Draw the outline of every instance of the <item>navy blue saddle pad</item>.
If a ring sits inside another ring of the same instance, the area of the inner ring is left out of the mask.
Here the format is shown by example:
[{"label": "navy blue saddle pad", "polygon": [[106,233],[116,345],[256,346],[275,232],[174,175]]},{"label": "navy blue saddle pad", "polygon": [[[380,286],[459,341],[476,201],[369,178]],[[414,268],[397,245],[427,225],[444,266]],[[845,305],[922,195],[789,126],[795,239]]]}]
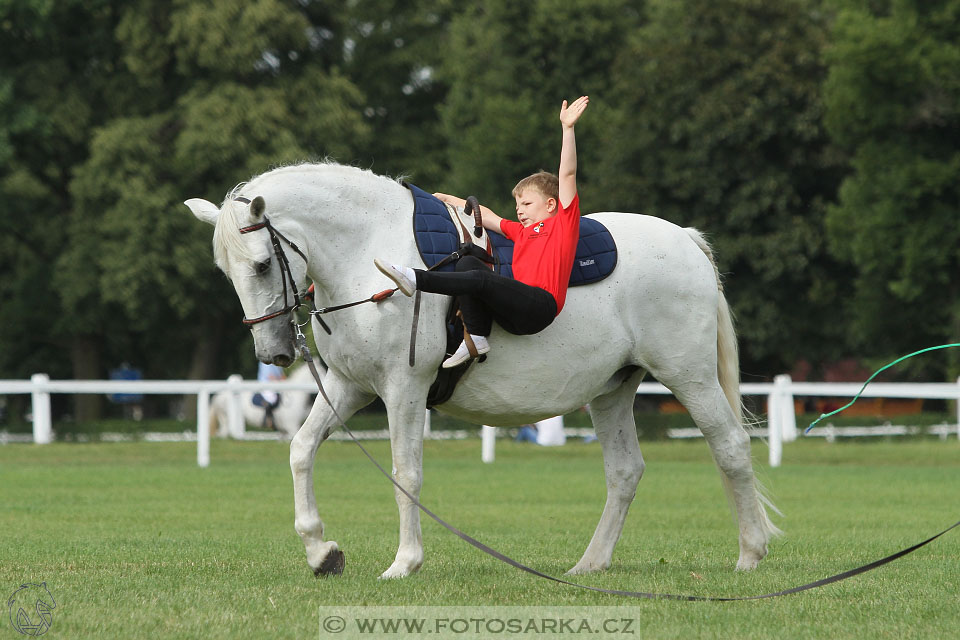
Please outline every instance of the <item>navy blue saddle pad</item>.
[{"label": "navy blue saddle pad", "polygon": [[[444,203],[432,195],[411,184],[405,184],[413,194],[415,204],[413,220],[414,233],[417,246],[424,262],[429,268],[458,249],[459,241],[457,230]],[[436,270],[438,271],[453,271],[456,265],[452,262]]]},{"label": "navy blue saddle pad", "polygon": [[[570,286],[584,285],[594,283],[604,279],[613,271],[617,263],[617,249],[612,235],[599,221],[581,216],[580,221],[580,235],[570,279]],[[499,234],[491,232],[490,237],[495,250],[500,274],[513,278],[512,266],[514,242]]]},{"label": "navy blue saddle pad", "polygon": [[[406,184],[414,196],[415,206],[413,221],[416,242],[424,263],[428,266],[434,265],[457,249],[459,245],[457,230],[444,204],[436,198],[411,184]],[[580,235],[569,286],[587,285],[602,280],[614,270],[617,262],[617,249],[612,235],[599,221],[581,216],[580,223]],[[501,275],[513,278],[512,266],[514,243],[498,233],[487,232],[495,251],[497,270]],[[455,267],[453,263],[441,267],[438,271],[452,271]]]}]

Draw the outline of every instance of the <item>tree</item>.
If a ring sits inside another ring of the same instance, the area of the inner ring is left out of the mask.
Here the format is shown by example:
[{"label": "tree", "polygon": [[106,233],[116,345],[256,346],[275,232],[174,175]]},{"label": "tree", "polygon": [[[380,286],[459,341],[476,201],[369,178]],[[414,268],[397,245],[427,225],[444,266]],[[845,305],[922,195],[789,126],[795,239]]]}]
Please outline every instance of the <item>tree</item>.
[{"label": "tree", "polygon": [[337,65],[363,95],[363,114],[372,131],[367,144],[356,151],[356,161],[381,174],[406,176],[423,188],[434,191],[446,172],[446,139],[441,126],[438,107],[447,95],[447,87],[439,78],[439,67],[457,45],[447,36],[452,15],[463,10],[460,4],[447,0],[353,0],[345,3],[338,13],[334,29],[343,44],[343,58]]},{"label": "tree", "polygon": [[[856,268],[855,286],[849,298],[850,342],[884,359],[934,343],[955,342],[960,336],[960,288],[956,276],[960,263],[960,229],[957,224],[960,190],[960,1],[921,2],[900,0],[893,2],[848,2],[838,16],[828,57],[829,73],[825,86],[826,122],[832,136],[851,156],[852,170],[841,185],[837,204],[830,207],[827,220],[833,253]],[[945,374],[947,353],[904,364]],[[960,373],[960,357],[950,353],[950,378]]]},{"label": "tree", "polygon": [[[117,18],[109,3],[68,1],[52,3],[37,0],[5,4],[0,21],[4,44],[0,56],[7,127],[5,152],[0,156],[0,190],[5,206],[0,209],[0,222],[13,238],[4,240],[4,303],[0,318],[0,354],[3,370],[22,375],[43,369],[53,374],[87,377],[99,372],[100,337],[115,327],[115,315],[87,290],[59,291],[54,283],[63,252],[71,240],[67,228],[74,212],[68,186],[71,169],[86,156],[85,141],[110,108],[106,97],[123,79],[112,75],[112,34]],[[90,395],[79,399],[79,413],[96,411]],[[88,266],[82,259],[71,267],[85,273]]]},{"label": "tree", "polygon": [[[333,155],[348,159],[369,137],[358,89],[330,65],[321,25],[312,23],[318,8],[272,0],[220,0],[204,4],[146,0],[118,8],[107,2],[37,2],[6,4],[0,22],[6,45],[0,53],[0,109],[8,116],[0,130],[0,195],[9,205],[0,210],[0,220],[13,232],[2,240],[5,302],[0,322],[0,355],[0,369],[20,375],[43,369],[64,376],[57,358],[31,358],[25,351],[70,352],[74,378],[102,377],[108,365],[133,356],[151,377],[222,375],[238,361],[228,354],[242,334],[232,290],[212,266],[208,230],[194,221],[180,203],[189,196],[218,199],[240,180],[277,164]],[[96,414],[96,407],[79,406],[81,416]]]},{"label": "tree", "polygon": [[827,42],[828,25],[818,0],[789,0],[778,4],[755,0],[650,0],[646,20],[617,58],[613,90],[594,115],[604,124],[595,145],[604,152],[597,160],[592,206],[653,214],[685,226],[696,226],[711,238],[726,279],[726,293],[737,316],[745,371],[770,375],[789,367],[803,356],[817,362],[835,356],[842,333],[833,304],[843,285],[845,273],[828,253],[822,228],[825,211],[844,169],[822,126],[821,82],[826,75],[821,53]]},{"label": "tree", "polygon": [[[542,169],[557,170],[561,137],[558,116],[561,101],[589,93],[601,101],[614,76],[613,61],[631,29],[635,27],[639,18],[633,3],[623,0],[541,0],[523,3],[495,0],[470,4],[452,20],[448,54],[440,71],[440,79],[450,87],[440,113],[448,142],[447,155],[450,171],[442,187],[446,192],[477,195],[483,203],[509,217],[515,206],[509,192],[520,178]],[[590,114],[578,127],[578,139],[583,140],[578,183],[586,193],[593,172],[589,159],[601,153],[591,146],[589,132],[597,128],[598,115]]]}]

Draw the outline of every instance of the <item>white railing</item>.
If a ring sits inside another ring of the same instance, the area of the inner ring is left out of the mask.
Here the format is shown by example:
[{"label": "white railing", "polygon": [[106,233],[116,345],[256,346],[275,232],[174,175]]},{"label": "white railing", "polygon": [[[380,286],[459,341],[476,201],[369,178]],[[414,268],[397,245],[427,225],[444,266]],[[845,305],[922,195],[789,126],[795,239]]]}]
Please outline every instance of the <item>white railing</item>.
[{"label": "white railing", "polygon": [[[872,383],[863,390],[863,383],[794,382],[788,374],[775,376],[774,383],[741,383],[741,395],[767,395],[767,435],[769,446],[769,465],[776,467],[781,465],[783,443],[796,440],[799,434],[795,413],[794,402],[796,396],[815,397],[855,397],[859,393],[862,398],[896,398],[957,400],[957,423],[954,428],[956,435],[960,439],[960,378],[954,383]],[[671,395],[670,390],[658,383],[640,383],[637,394],[656,394]],[[836,436],[838,428],[818,425],[813,430],[823,429],[829,438]],[[900,431],[877,427],[877,435],[899,434]],[[855,435],[872,435],[862,429]],[[911,429],[905,427],[902,433],[914,433]],[[946,429],[937,429],[937,433],[946,433]]]},{"label": "white railing", "polygon": [[[197,396],[197,458],[199,467],[209,466],[209,425],[210,395],[222,391],[231,392],[228,422],[229,433],[242,438],[244,429],[239,404],[239,393],[267,390],[316,392],[314,381],[298,382],[285,381],[273,382],[244,381],[238,376],[232,376],[227,380],[169,381],[91,380],[52,380],[45,374],[34,374],[30,380],[0,380],[0,395],[17,394],[31,394],[32,400],[33,441],[40,445],[53,440],[50,395],[54,393],[79,394],[157,394]],[[795,440],[799,432],[794,411],[794,398],[798,396],[821,397],[854,397],[861,391],[862,383],[793,382],[789,375],[780,375],[771,383],[742,383],[741,394],[767,396],[768,420],[769,461],[771,466],[780,466],[783,443]],[[862,397],[883,398],[943,399],[957,401],[958,420],[954,431],[960,439],[960,378],[956,383],[872,383],[861,393]],[[670,395],[670,390],[658,383],[641,383],[637,394]],[[817,426],[829,437],[837,434],[837,429]],[[430,431],[428,411],[425,432]],[[902,432],[889,429],[883,433]],[[946,434],[945,428],[937,432]]]},{"label": "white railing", "polygon": [[269,382],[245,381],[238,376],[231,376],[227,381],[209,380],[170,381],[94,380],[52,380],[45,374],[34,374],[29,381],[0,380],[0,395],[15,394],[32,394],[33,441],[38,444],[47,444],[53,440],[50,395],[54,393],[77,394],[132,394],[197,395],[197,454],[198,466],[209,467],[209,440],[210,396],[221,391],[231,391],[231,402],[228,412],[228,429],[232,436],[242,437],[244,428],[239,405],[239,394],[247,391],[254,392],[266,390],[316,392],[316,386],[313,381],[300,383],[287,381]]}]

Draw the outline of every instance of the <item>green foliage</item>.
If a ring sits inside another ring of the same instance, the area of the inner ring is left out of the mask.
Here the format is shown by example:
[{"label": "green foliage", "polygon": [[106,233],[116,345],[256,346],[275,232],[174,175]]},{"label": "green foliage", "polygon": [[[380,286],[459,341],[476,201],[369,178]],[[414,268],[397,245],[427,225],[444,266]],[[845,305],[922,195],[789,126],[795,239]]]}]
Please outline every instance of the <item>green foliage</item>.
[{"label": "green foliage", "polygon": [[[851,172],[839,189],[837,205],[831,207],[826,224],[834,254],[856,267],[857,276],[850,306],[849,341],[856,348],[880,341],[889,354],[956,339],[960,330],[960,295],[954,275],[960,266],[960,233],[956,223],[960,185],[960,1],[930,3],[903,1],[876,8],[861,2],[850,2],[838,16],[828,57],[831,70],[824,87],[827,109],[825,121],[833,138],[851,154]],[[953,375],[959,370],[954,357]]]},{"label": "green foliage", "polygon": [[[518,180],[541,169],[556,171],[559,160],[560,130],[557,116],[562,101],[584,94],[603,95],[615,81],[614,59],[638,18],[633,4],[624,0],[576,1],[539,0],[527,3],[497,0],[469,5],[450,25],[450,50],[442,68],[442,77],[451,87],[440,112],[449,142],[447,153],[451,172],[441,186],[450,193],[473,194],[508,218],[515,207],[510,192]],[[589,120],[601,117],[593,113],[578,129],[583,156],[592,158]],[[588,161],[580,164],[583,181],[588,182],[592,170]]]},{"label": "green foliage", "polygon": [[[578,126],[580,190],[585,211],[617,210],[647,213],[699,228],[712,238],[742,339],[743,370],[766,376],[788,369],[799,358],[818,366],[851,355],[883,360],[932,343],[955,341],[960,330],[960,288],[951,276],[960,265],[960,233],[955,222],[960,193],[960,0],[785,0],[657,0],[409,1],[174,0],[94,1],[11,0],[0,4],[0,262],[0,377],[98,375],[126,359],[153,377],[208,376],[254,370],[248,340],[238,322],[235,295],[209,259],[210,229],[196,223],[180,203],[190,196],[217,201],[237,182],[281,164],[327,157],[409,179],[427,190],[472,195],[509,217],[515,206],[508,194],[518,179],[540,169],[556,169],[560,140],[557,113],[561,100],[591,94],[591,111]],[[912,364],[911,373],[935,377],[960,373],[960,360],[943,355]]]},{"label": "green foliage", "polygon": [[832,197],[842,171],[823,128],[820,86],[826,71],[820,54],[826,42],[827,24],[815,1],[799,0],[777,3],[746,0],[670,2],[648,2],[647,21],[618,56],[612,97],[603,105],[600,140],[583,144],[599,147],[596,191],[590,209],[637,210],[701,229],[712,239],[727,284],[726,291],[738,318],[744,361],[763,371],[782,370],[802,356],[819,361],[838,355],[837,333],[831,305],[845,276],[826,252],[822,231],[825,203]]},{"label": "green foliage", "polygon": [[450,40],[448,30],[450,18],[459,8],[459,4],[448,0],[355,0],[347,3],[337,13],[338,38],[344,45],[344,56],[338,66],[344,75],[361,88],[365,100],[363,115],[373,132],[354,154],[358,163],[381,174],[408,176],[410,181],[429,189],[443,179],[446,168],[444,151],[446,144],[438,113],[447,93],[447,87],[437,78],[439,69],[456,44]]},{"label": "green foliage", "polygon": [[[9,124],[0,129],[0,195],[11,203],[0,219],[19,231],[2,268],[13,276],[0,339],[0,369],[21,376],[51,367],[24,355],[18,344],[35,342],[26,332],[44,330],[46,341],[67,351],[75,339],[103,347],[102,360],[90,362],[95,373],[126,359],[141,367],[148,377],[177,377],[189,374],[224,375],[238,366],[232,356],[215,363],[205,358],[245,334],[238,324],[234,293],[214,269],[209,252],[210,230],[198,225],[180,203],[189,196],[217,199],[238,181],[275,165],[330,155],[349,160],[371,137],[362,113],[363,94],[313,49],[308,33],[316,27],[301,6],[274,1],[197,3],[144,0],[120,8],[108,3],[32,4],[34,22],[12,20],[21,8],[11,6],[0,21],[14,45],[0,55],[5,81],[0,87],[0,109],[10,113]],[[37,303],[27,283],[47,294]],[[58,367],[52,375],[70,375]]]}]

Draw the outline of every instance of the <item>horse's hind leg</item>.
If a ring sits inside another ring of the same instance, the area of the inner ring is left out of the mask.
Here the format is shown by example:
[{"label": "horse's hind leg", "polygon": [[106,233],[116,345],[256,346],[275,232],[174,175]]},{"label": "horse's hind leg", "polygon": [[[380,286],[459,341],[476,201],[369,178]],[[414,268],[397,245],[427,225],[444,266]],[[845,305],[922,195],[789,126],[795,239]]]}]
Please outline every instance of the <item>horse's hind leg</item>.
[{"label": "horse's hind leg", "polygon": [[638,441],[633,412],[634,399],[637,387],[644,374],[643,370],[638,370],[613,392],[596,398],[589,405],[591,418],[598,438],[602,446],[607,495],[605,506],[593,536],[581,559],[568,573],[576,574],[607,569],[610,565],[614,548],[620,537],[629,508],[644,470],[644,463]]},{"label": "horse's hind leg", "polygon": [[[387,406],[394,480],[412,496],[419,500],[423,477],[422,466],[424,419],[426,408],[426,387],[421,394],[416,393],[415,385],[411,383],[402,388],[385,394],[384,401]],[[381,574],[380,578],[394,578],[403,577],[415,572],[421,567],[424,557],[419,508],[406,494],[394,488],[400,523],[398,550],[394,562]]]},{"label": "horse's hind leg", "polygon": [[661,380],[687,409],[705,437],[736,510],[738,519],[740,556],[737,565],[737,570],[749,570],[755,568],[767,552],[767,542],[777,531],[768,518],[753,470],[749,436],[743,428],[718,382],[702,384],[688,382],[674,386],[668,381]]}]

